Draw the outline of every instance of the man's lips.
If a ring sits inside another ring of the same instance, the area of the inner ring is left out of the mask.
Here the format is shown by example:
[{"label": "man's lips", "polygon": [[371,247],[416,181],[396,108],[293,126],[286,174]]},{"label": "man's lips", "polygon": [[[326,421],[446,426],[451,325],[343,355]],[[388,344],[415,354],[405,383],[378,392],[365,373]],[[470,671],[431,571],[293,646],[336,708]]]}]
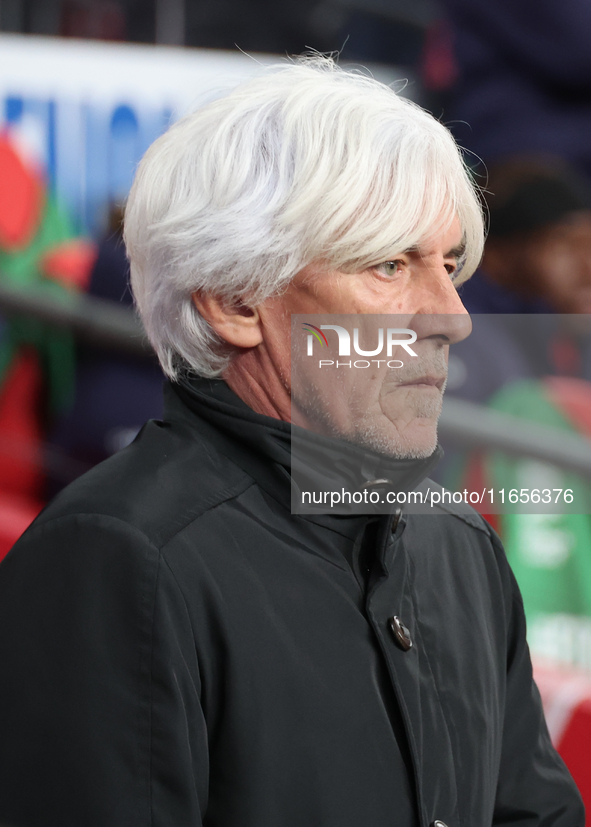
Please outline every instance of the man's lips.
[{"label": "man's lips", "polygon": [[445,384],[446,377],[422,376],[403,382],[398,383],[398,387],[430,387],[435,388],[441,391]]}]

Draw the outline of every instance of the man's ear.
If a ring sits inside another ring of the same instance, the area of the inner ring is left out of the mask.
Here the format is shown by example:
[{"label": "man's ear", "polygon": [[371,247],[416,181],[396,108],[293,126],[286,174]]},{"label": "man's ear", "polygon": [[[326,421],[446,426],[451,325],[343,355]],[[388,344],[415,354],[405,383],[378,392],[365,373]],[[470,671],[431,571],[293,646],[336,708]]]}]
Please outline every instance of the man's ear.
[{"label": "man's ear", "polygon": [[192,299],[197,309],[201,315],[224,341],[239,348],[250,348],[259,345],[263,340],[260,317],[257,309],[240,304],[229,304],[211,294],[197,291],[192,294]]}]

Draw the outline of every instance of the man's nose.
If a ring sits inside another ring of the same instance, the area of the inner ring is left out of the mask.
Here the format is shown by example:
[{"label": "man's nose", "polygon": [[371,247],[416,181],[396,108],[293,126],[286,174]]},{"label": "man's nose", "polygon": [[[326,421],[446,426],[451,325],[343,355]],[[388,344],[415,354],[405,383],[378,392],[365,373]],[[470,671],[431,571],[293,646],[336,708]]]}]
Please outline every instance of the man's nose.
[{"label": "man's nose", "polygon": [[444,270],[444,276],[432,281],[421,297],[419,307],[410,324],[411,328],[416,331],[418,339],[432,337],[440,337],[450,344],[461,341],[471,334],[472,328],[472,321],[458,294],[457,290],[448,274]]}]

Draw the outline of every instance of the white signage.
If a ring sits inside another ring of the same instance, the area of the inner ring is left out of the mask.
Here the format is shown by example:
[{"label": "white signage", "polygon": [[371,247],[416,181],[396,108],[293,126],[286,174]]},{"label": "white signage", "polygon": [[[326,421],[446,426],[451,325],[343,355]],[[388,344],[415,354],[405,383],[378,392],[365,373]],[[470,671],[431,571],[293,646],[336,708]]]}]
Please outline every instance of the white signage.
[{"label": "white signage", "polygon": [[[281,62],[285,57],[273,55],[246,55],[240,52],[115,43],[22,35],[0,34],[0,124],[15,136],[23,150],[40,161],[57,196],[77,220],[82,231],[98,234],[104,227],[109,204],[126,198],[137,163],[147,148],[174,120],[243,80],[263,71],[266,64]],[[394,68],[377,67],[376,76],[388,83],[401,78]]]},{"label": "white signage", "polygon": [[137,163],[147,148],[171,122],[216,94],[261,71],[265,64],[277,62],[278,57],[256,55],[256,59],[238,52],[188,49],[2,34],[0,38],[0,121],[16,138],[23,151],[41,162],[56,193],[85,231],[96,233],[103,227],[109,203],[123,199],[127,194]]}]

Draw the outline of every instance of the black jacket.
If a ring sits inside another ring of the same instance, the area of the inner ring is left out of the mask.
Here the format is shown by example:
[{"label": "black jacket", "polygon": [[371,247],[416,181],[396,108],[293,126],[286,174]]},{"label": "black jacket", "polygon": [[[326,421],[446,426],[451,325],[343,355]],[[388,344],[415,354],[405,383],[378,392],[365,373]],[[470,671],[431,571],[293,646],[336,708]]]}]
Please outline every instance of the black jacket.
[{"label": "black jacket", "polygon": [[165,422],[149,422],[133,445],[71,485],[41,514],[0,567],[0,821],[18,827],[383,827],[426,827],[438,818],[451,827],[489,827],[494,824],[546,827],[583,827],[584,817],[578,793],[549,741],[527,651],[521,598],[497,539],[480,516],[439,511],[431,516],[291,516],[288,425],[254,414],[220,382],[203,381],[168,391]]}]

